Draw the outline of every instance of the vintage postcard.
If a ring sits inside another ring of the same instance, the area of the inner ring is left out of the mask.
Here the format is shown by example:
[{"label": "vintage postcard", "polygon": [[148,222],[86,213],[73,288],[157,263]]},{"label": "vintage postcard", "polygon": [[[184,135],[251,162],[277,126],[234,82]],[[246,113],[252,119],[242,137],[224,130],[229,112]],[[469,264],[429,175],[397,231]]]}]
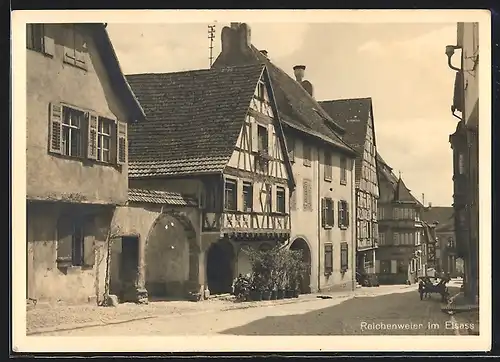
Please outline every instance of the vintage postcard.
[{"label": "vintage postcard", "polygon": [[491,115],[490,16],[488,11],[409,10],[405,11],[110,11],[16,11],[12,13],[13,177],[13,350],[31,352],[334,351],[486,351],[491,346],[490,126]]}]

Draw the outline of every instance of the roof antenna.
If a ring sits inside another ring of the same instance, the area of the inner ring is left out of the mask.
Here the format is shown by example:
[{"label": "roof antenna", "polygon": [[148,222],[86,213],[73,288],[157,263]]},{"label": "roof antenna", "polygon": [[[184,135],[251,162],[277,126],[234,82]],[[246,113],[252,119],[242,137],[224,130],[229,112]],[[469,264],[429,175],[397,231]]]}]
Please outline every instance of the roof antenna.
[{"label": "roof antenna", "polygon": [[215,25],[208,25],[208,30],[209,48],[209,60],[210,68],[212,67],[213,61],[213,43],[215,36]]}]

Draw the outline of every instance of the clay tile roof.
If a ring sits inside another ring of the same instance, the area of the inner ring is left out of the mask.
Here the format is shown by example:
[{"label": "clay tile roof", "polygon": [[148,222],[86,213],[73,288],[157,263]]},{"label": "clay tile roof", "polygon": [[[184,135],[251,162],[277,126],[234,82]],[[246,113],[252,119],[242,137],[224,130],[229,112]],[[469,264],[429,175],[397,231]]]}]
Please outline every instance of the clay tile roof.
[{"label": "clay tile roof", "polygon": [[179,193],[163,191],[152,190],[142,189],[128,189],[128,198],[129,202],[146,203],[151,203],[168,205],[175,206],[189,206],[194,207],[198,206],[198,202],[195,198],[183,195]]},{"label": "clay tile roof", "polygon": [[[371,98],[360,98],[356,99],[346,99],[323,101],[318,102],[321,106],[330,116],[334,120],[342,127],[344,128],[345,132],[342,139],[347,142],[358,154],[357,160],[361,160],[363,154],[369,117],[370,111],[371,113],[372,102]],[[358,161],[359,167],[356,168],[356,180],[359,180],[361,175],[361,163]]]},{"label": "clay tile roof", "polygon": [[253,65],[160,74],[144,74],[128,75],[127,79],[145,112],[147,120],[130,125],[129,130],[129,177],[160,176],[169,176],[191,174],[221,173],[233,151],[258,81],[264,69],[264,64]]},{"label": "clay tile roof", "polygon": [[344,131],[322,108],[318,102],[294,79],[281,69],[275,65],[255,47],[253,45],[245,53],[237,52],[231,53],[225,57],[220,53],[213,65],[213,68],[218,68],[230,65],[234,65],[264,63],[268,69],[271,80],[280,118],[284,125],[319,139],[324,142],[353,156],[357,156],[355,152],[347,143],[342,140],[341,135]]}]

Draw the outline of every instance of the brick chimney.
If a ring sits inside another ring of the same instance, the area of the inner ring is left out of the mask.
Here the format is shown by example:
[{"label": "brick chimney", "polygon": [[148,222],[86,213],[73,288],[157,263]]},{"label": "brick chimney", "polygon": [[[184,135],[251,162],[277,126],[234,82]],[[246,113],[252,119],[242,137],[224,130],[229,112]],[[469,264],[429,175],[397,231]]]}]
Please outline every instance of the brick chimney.
[{"label": "brick chimney", "polygon": [[232,22],[229,27],[224,27],[221,33],[222,53],[224,56],[230,53],[237,52],[245,52],[249,50],[251,46],[251,30],[249,25],[245,23]]},{"label": "brick chimney", "polygon": [[306,67],[305,65],[297,65],[293,67],[295,77],[297,82],[299,82],[306,91],[313,97],[313,88],[312,84],[308,81],[307,80],[303,80]]}]

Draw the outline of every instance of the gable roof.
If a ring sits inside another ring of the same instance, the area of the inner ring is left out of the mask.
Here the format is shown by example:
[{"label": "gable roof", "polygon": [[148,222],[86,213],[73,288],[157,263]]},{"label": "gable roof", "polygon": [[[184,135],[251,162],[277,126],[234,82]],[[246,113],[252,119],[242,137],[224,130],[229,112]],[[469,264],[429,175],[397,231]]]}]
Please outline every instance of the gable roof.
[{"label": "gable roof", "polygon": [[[218,56],[213,64],[212,68],[216,68],[246,64],[251,64],[264,63],[268,70],[271,79],[281,121],[286,126],[302,133],[305,133],[342,151],[348,155],[355,157],[356,153],[340,136],[344,131],[321,107],[315,99],[294,79],[281,69],[275,65],[254,46],[250,45],[245,51],[235,51],[225,54],[221,52]],[[223,29],[232,29],[227,27]],[[332,128],[327,125],[328,123]]]},{"label": "gable roof", "polygon": [[[358,153],[357,160],[359,161],[363,158],[367,129],[369,120],[369,116],[372,108],[372,98],[358,98],[356,99],[344,99],[324,101],[318,102],[321,106],[345,131],[342,138],[346,142]],[[361,176],[361,162],[357,162],[356,173],[355,172],[356,180],[359,180]]]},{"label": "gable roof", "polygon": [[164,176],[171,176],[218,173],[222,172],[232,154],[257,84],[265,68],[262,64],[254,65],[167,73],[127,75],[127,79],[146,113],[147,121],[133,124],[129,129],[129,177]]},{"label": "gable roof", "polygon": [[408,189],[401,177],[396,177],[392,171],[392,169],[382,158],[377,151],[377,162],[379,162],[380,167],[377,167],[377,173],[391,185],[393,192],[393,201],[401,203],[411,203],[423,207],[419,200],[414,197],[411,193],[411,190]]},{"label": "gable roof", "polygon": [[133,188],[128,190],[128,199],[129,203],[150,203],[167,205],[174,206],[181,206],[194,207],[198,206],[198,201],[194,197],[175,192],[144,189],[135,189]]},{"label": "gable roof", "polygon": [[433,206],[425,209],[422,213],[422,219],[427,222],[430,223],[438,222],[437,229],[442,229],[440,228],[450,226],[449,223],[453,223],[453,219],[454,213],[453,207]]},{"label": "gable roof", "polygon": [[108,33],[106,29],[106,24],[98,23],[94,24],[83,24],[91,30],[94,40],[96,46],[101,55],[103,63],[111,80],[111,83],[124,105],[130,113],[132,122],[133,121],[146,119],[144,111],[131,89],[121,69],[117,56],[113,47]]}]

